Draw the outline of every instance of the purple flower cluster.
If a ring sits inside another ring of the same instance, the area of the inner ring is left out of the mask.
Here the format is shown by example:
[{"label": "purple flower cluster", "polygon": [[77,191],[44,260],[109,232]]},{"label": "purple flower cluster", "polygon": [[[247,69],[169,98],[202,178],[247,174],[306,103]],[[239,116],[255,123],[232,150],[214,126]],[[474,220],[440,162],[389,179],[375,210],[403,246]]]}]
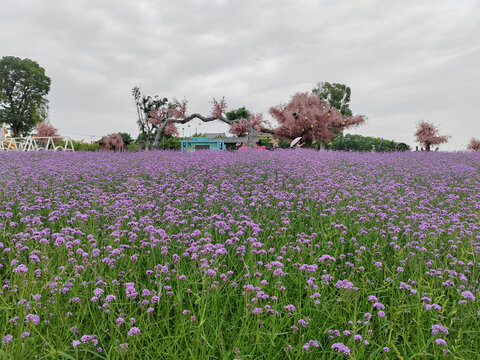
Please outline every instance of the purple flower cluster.
[{"label": "purple flower cluster", "polygon": [[350,355],[351,352],[349,348],[342,343],[340,342],[336,343],[335,343],[330,347],[333,349],[341,353],[343,353],[347,355]]}]

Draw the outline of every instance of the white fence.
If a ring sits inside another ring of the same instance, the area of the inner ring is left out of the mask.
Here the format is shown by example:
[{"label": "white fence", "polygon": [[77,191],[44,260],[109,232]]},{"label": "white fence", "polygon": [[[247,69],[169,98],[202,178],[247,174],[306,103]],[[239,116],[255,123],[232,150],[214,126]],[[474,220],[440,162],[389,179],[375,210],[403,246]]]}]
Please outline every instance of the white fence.
[{"label": "white fence", "polygon": [[[73,141],[69,138],[61,137],[38,137],[16,138],[10,138],[8,137],[4,138],[0,137],[0,150],[9,151],[37,151],[42,150],[65,151],[74,151]],[[63,141],[63,146],[58,144]]]}]

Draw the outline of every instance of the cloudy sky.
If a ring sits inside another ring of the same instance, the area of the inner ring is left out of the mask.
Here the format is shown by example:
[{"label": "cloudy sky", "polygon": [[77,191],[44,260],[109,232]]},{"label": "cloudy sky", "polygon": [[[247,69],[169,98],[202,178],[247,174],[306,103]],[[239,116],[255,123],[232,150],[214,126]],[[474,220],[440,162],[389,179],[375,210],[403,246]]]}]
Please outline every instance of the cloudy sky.
[{"label": "cloudy sky", "polygon": [[480,92],[480,0],[351,0],[347,1],[281,0],[115,0],[0,0],[0,56],[14,56],[36,60],[52,80],[50,95],[50,121],[64,135],[87,140],[120,130],[137,136],[136,115],[131,89],[138,85],[145,94],[189,100],[188,111],[209,115],[212,97],[226,97],[229,110],[242,106],[254,112],[262,112],[268,117],[269,107],[288,102],[293,93],[309,91],[320,81],[345,83],[352,88],[351,108],[354,113],[367,115],[369,123],[351,132],[402,141],[414,146],[413,131],[419,119],[435,122],[443,133],[452,135],[449,143],[440,147],[444,150],[464,149],[472,136],[480,137],[480,112],[478,104]]}]

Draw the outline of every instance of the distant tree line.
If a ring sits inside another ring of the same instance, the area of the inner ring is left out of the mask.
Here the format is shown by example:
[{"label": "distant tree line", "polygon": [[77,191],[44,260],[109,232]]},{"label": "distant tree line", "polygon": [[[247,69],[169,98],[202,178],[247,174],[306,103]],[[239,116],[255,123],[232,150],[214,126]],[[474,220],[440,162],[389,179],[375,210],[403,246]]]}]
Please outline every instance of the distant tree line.
[{"label": "distant tree line", "polygon": [[[384,152],[403,151],[412,149],[408,145],[390,140],[380,138],[358,135],[340,133],[334,138],[326,144],[327,149],[333,150],[350,151],[371,151]],[[314,147],[319,148],[320,144],[314,142]]]}]

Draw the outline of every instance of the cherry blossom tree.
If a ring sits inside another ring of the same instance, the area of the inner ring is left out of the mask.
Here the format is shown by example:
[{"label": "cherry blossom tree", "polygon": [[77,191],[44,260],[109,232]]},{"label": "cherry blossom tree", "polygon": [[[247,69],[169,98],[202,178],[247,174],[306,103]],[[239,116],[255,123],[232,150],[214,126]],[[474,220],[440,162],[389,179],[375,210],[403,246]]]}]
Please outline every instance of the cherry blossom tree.
[{"label": "cherry blossom tree", "polygon": [[120,151],[120,150],[124,144],[123,138],[122,138],[120,134],[116,133],[115,134],[111,134],[106,137],[102,139],[108,151],[109,150]]},{"label": "cherry blossom tree", "polygon": [[173,102],[166,101],[151,109],[147,117],[148,119],[148,123],[155,127],[157,131],[153,146],[157,149],[164,134],[171,135],[179,135],[178,130],[175,124],[180,124],[185,123],[195,118],[198,118],[205,122],[219,120],[227,123],[231,126],[232,122],[226,119],[224,115],[227,106],[224,96],[218,101],[213,97],[211,116],[209,117],[205,117],[197,113],[192,114],[187,116],[187,107],[188,101],[184,99],[185,100],[180,101],[174,98]]},{"label": "cherry blossom tree", "polygon": [[366,120],[365,116],[361,115],[344,117],[339,111],[317,96],[306,93],[296,93],[288,104],[270,108],[270,114],[278,121],[279,127],[275,130],[278,135],[293,139],[299,137],[309,146],[315,141],[321,141],[321,149],[325,149],[325,143],[347,128],[363,124]]},{"label": "cherry blossom tree", "polygon": [[[35,136],[44,138],[49,137],[53,137],[54,139],[53,140],[54,144],[58,144],[60,141],[60,136],[57,132],[57,128],[56,130],[49,122],[44,121],[38,124],[37,123],[36,129],[35,127],[36,132]],[[47,144],[47,139],[40,139],[39,142],[43,144]]]},{"label": "cherry blossom tree", "polygon": [[266,122],[263,118],[263,114],[261,113],[254,114],[248,111],[249,117],[245,119],[237,119],[232,123],[230,132],[238,136],[243,135],[249,132],[250,128],[254,130],[260,132],[268,129],[266,127]]},{"label": "cherry blossom tree", "polygon": [[480,151],[480,140],[475,138],[472,138],[467,146],[467,150],[478,151]]},{"label": "cherry blossom tree", "polygon": [[171,114],[172,118],[177,119],[184,119],[188,116],[186,115],[188,102],[185,98],[181,101],[179,101],[175,97],[173,101],[175,105],[176,106],[172,109]]},{"label": "cherry blossom tree", "polygon": [[149,143],[152,135],[157,126],[150,122],[149,115],[157,109],[159,109],[169,102],[167,98],[161,98],[157,95],[153,96],[147,96],[142,94],[139,87],[134,87],[132,90],[132,94],[134,98],[135,102],[136,109],[137,115],[137,122],[141,134],[145,139],[145,150],[148,150]]},{"label": "cherry blossom tree", "polygon": [[[226,118],[227,103],[224,97],[219,100],[213,98],[211,112],[210,116],[206,117],[196,113],[187,115],[187,100],[180,101],[175,98],[171,103],[165,98],[155,102],[152,106],[148,105],[154,100],[147,98],[143,101],[138,89],[134,88],[134,96],[136,100],[137,108],[137,112],[141,115],[144,109],[149,109],[146,119],[147,123],[157,130],[154,142],[154,148],[158,148],[163,135],[179,135],[176,124],[182,124],[196,118],[206,122],[217,120],[230,124],[232,133],[242,135],[249,132],[250,128],[259,131],[273,132],[273,130],[266,127],[266,122],[260,112],[256,114],[248,112],[249,117],[246,119],[241,118],[233,120]],[[146,102],[145,107],[143,103]]]},{"label": "cherry blossom tree", "polygon": [[212,105],[211,118],[218,119],[224,119],[224,114],[227,108],[227,104],[226,103],[224,95],[218,102],[215,98],[213,98]]},{"label": "cherry blossom tree", "polygon": [[220,120],[230,125],[234,122],[225,117],[225,113],[227,106],[224,96],[218,102],[214,97],[212,103],[212,107],[210,116],[205,117],[198,113],[194,113],[187,115],[186,107],[187,99],[180,102],[174,98],[174,106],[170,114],[170,119],[173,123],[182,124],[187,122],[195,118],[200,119],[205,122],[211,122],[209,121]]},{"label": "cherry blossom tree", "polygon": [[59,137],[59,133],[58,135],[57,130],[49,123],[44,121],[36,125],[36,132],[35,136],[38,137]]},{"label": "cherry blossom tree", "polygon": [[424,147],[425,147],[426,151],[430,151],[432,145],[438,145],[447,142],[450,136],[446,135],[439,135],[439,131],[438,127],[433,124],[433,123],[422,120],[417,124],[416,132],[415,133],[416,141]]},{"label": "cherry blossom tree", "polygon": [[160,106],[151,110],[148,116],[148,121],[156,127],[157,131],[154,142],[153,147],[157,149],[164,134],[169,135],[179,135],[177,127],[175,125],[174,120],[184,121],[186,117],[187,100],[178,101],[175,97],[172,103],[166,102]]}]

